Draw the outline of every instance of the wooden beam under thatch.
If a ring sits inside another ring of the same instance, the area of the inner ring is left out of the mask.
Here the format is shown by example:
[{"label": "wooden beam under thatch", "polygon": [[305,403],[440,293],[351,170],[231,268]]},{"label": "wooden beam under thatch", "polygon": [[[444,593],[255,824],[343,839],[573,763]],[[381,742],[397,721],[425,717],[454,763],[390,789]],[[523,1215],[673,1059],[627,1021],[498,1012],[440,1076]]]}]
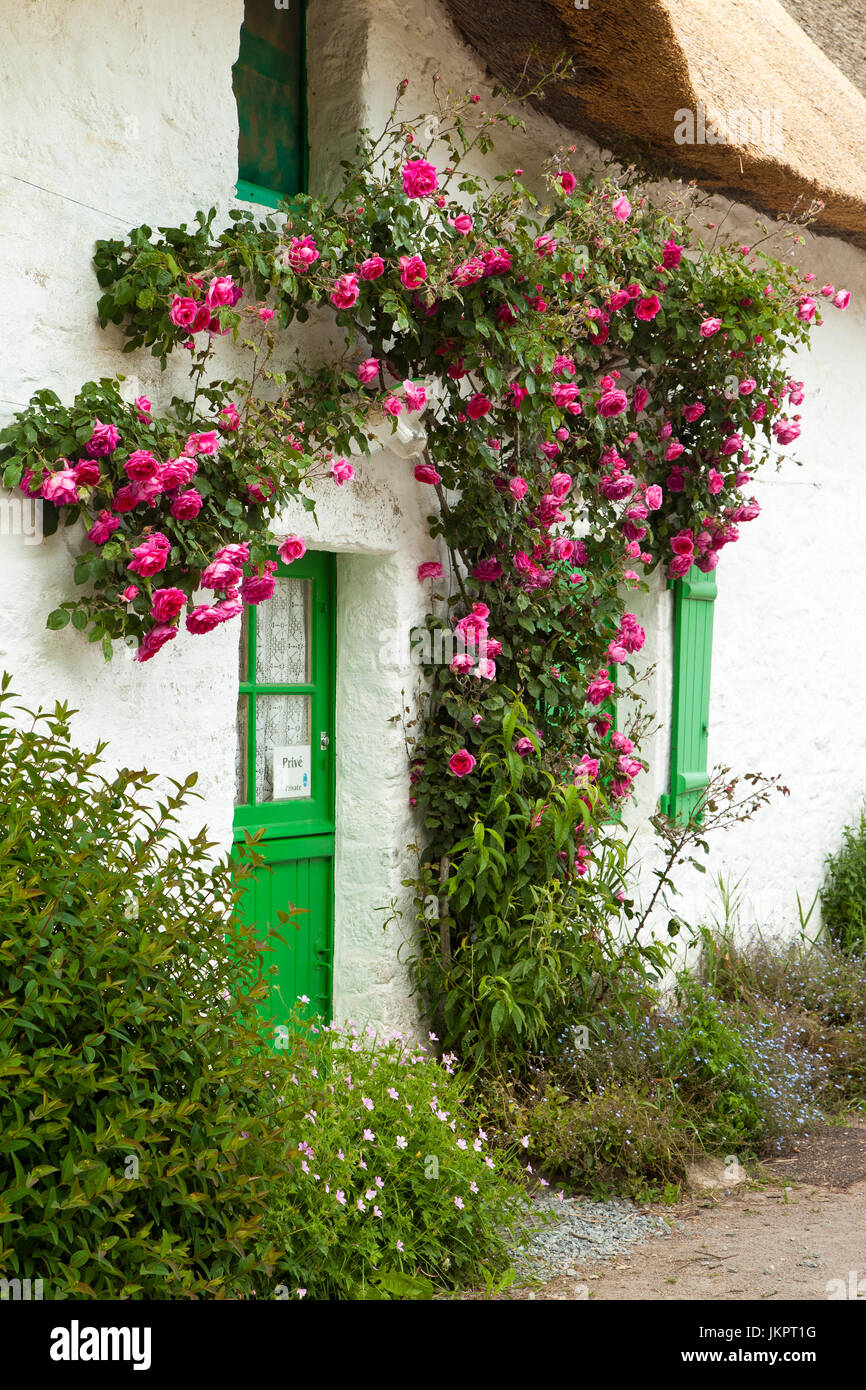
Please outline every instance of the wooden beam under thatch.
[{"label": "wooden beam under thatch", "polygon": [[527,62],[533,75],[550,68],[558,56],[568,52],[574,63],[573,75],[548,90],[540,109],[568,128],[584,132],[617,152],[643,149],[653,161],[710,189],[737,197],[772,215],[785,215],[819,200],[826,204],[815,229],[866,246],[866,100],[776,0],[589,0],[585,9],[568,0],[444,0],[456,24],[500,82],[515,86]]}]

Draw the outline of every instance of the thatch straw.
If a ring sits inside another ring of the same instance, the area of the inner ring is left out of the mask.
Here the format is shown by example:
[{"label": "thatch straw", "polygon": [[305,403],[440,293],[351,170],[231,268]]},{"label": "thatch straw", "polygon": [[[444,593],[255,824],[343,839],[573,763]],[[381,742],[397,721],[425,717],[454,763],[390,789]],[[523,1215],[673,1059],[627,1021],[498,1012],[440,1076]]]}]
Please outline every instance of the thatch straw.
[{"label": "thatch straw", "polygon": [[[550,65],[563,51],[571,54],[576,76],[549,91],[541,108],[555,120],[617,149],[635,142],[677,174],[695,178],[706,189],[725,192],[776,216],[821,199],[826,207],[814,229],[866,246],[866,100],[776,0],[590,0],[586,9],[576,8],[572,0],[444,0],[454,20],[500,81],[514,85],[528,59],[533,72]],[[721,117],[728,125],[725,143],[676,143],[677,111],[697,111],[701,105],[708,121]],[[752,114],[751,128],[743,129],[742,117]],[[730,130],[731,118],[740,118],[737,130]]]}]

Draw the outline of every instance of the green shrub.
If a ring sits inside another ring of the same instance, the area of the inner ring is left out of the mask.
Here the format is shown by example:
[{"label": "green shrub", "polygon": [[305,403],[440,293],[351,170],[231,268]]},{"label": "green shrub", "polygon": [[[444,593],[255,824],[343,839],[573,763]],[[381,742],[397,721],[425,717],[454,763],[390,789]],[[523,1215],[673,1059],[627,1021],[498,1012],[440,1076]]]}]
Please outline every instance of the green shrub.
[{"label": "green shrub", "polygon": [[599,1195],[620,1187],[638,1197],[684,1180],[689,1162],[703,1153],[736,1153],[743,1158],[772,1151],[788,1135],[799,1133],[819,1117],[818,1103],[832,1081],[826,1052],[809,1047],[809,1035],[797,1017],[782,1010],[747,1005],[743,999],[724,996],[716,984],[684,972],[678,977],[674,1005],[667,1010],[650,988],[632,999],[611,999],[593,1019],[582,1038],[577,1030],[567,1031],[539,1062],[531,1079],[513,1079],[495,1092],[492,1106],[499,1132],[509,1141],[524,1133],[529,1139],[533,1166],[573,1187]]},{"label": "green shrub", "polygon": [[838,853],[827,857],[825,880],[820,893],[824,925],[831,938],[846,953],[859,956],[866,955],[866,808],[862,808],[857,827],[846,827],[843,832],[843,841]]},{"label": "green shrub", "polygon": [[397,1035],[378,1041],[372,1033],[333,1025],[320,1029],[296,1021],[290,1050],[271,1065],[271,1088],[292,1146],[285,1174],[272,1195],[268,1234],[281,1253],[273,1278],[293,1297],[299,1289],[318,1299],[430,1298],[436,1288],[491,1281],[510,1267],[509,1245],[518,1244],[527,1199],[515,1151],[491,1153],[475,1107],[467,1098],[467,1081],[455,1072],[450,1054],[441,1063]]},{"label": "green shrub", "polygon": [[512,1082],[487,1093],[492,1122],[507,1143],[528,1139],[527,1152],[534,1171],[601,1199],[622,1191],[638,1200],[657,1200],[666,1188],[678,1187],[684,1181],[687,1166],[702,1150],[685,1106],[669,1079],[655,1083],[623,1078],[610,1079],[598,1089],[576,1094],[573,1087],[549,1075],[539,1075],[533,1083]]},{"label": "green shrub", "polygon": [[796,1032],[798,1045],[812,1056],[815,1079],[820,1081],[820,1101],[827,1110],[866,1106],[866,961],[846,954],[832,939],[826,938],[813,942],[804,937],[780,942],[753,932],[747,940],[736,943],[730,933],[705,939],[704,970],[721,997],[739,1006],[753,1016],[769,1018],[777,1030]]},{"label": "green shrub", "polygon": [[260,1230],[270,1181],[280,1165],[279,1127],[260,1117],[263,1057],[256,1003],[264,994],[258,947],[242,928],[227,938],[233,884],[227,864],[211,865],[205,832],[184,839],[174,824],[195,777],[165,794],[151,811],[154,776],[126,770],[104,775],[98,767],[104,744],[87,754],[71,746],[67,707],[34,715],[10,708],[9,677],[0,690],[0,782],[3,786],[4,820],[0,854],[0,1276],[42,1279],[46,1298],[165,1298],[243,1296],[269,1273],[271,1262]]}]

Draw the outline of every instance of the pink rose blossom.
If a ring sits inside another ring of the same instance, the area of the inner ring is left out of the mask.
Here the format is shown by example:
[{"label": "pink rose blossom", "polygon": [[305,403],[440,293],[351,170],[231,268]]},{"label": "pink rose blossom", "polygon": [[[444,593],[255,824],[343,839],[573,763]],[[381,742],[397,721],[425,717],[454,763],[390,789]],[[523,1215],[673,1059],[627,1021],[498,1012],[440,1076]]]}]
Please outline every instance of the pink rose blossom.
[{"label": "pink rose blossom", "polygon": [[413,199],[430,196],[436,193],[438,186],[438,174],[434,165],[422,159],[418,158],[409,161],[404,166],[402,172],[402,179],[403,189],[406,196]]},{"label": "pink rose blossom", "polygon": [[496,668],[495,662],[487,657],[483,657],[478,662],[473,673],[476,678],[492,680],[495,678]]},{"label": "pink rose blossom", "polygon": [[468,235],[473,229],[473,222],[471,217],[464,213],[454,218],[451,224],[456,232],[460,235]]},{"label": "pink rose blossom", "polygon": [[833,296],[833,305],[841,310],[845,310],[849,305],[851,297],[851,293],[846,290],[840,290]]},{"label": "pink rose blossom", "polygon": [[214,559],[202,572],[200,578],[200,587],[221,591],[237,586],[243,578],[242,569],[227,559]]},{"label": "pink rose blossom", "polygon": [[449,771],[454,775],[461,778],[466,776],[471,773],[476,764],[476,759],[469,751],[464,748],[453,754],[448,763]]},{"label": "pink rose blossom", "polygon": [[346,458],[341,458],[331,462],[330,471],[337,485],[342,487],[347,481],[351,481],[354,477],[355,473],[354,467],[349,462]]},{"label": "pink rose blossom", "polygon": [[574,192],[576,185],[576,179],[573,173],[563,169],[555,174],[555,179],[564,194],[569,195]]},{"label": "pink rose blossom", "polygon": [[235,306],[242,294],[242,288],[235,285],[231,276],[220,276],[213,278],[205,295],[205,302],[211,307]]},{"label": "pink rose blossom", "polygon": [[795,441],[799,436],[801,431],[798,423],[782,419],[773,424],[772,430],[777,440],[780,445],[786,445]]},{"label": "pink rose blossom", "polygon": [[194,299],[173,294],[169,311],[169,316],[172,323],[179,327],[190,328],[196,317],[199,307],[198,302]]},{"label": "pink rose blossom", "polygon": [[653,295],[640,299],[635,302],[634,311],[635,317],[642,321],[649,321],[655,318],[660,311],[661,307],[660,301],[657,295]]},{"label": "pink rose blossom", "polygon": [[100,481],[101,475],[98,465],[92,460],[83,460],[75,465],[72,470],[76,483],[80,486],[94,486]]},{"label": "pink rose blossom", "polygon": [[153,658],[167,642],[177,637],[177,627],[173,625],[159,624],[148,631],[142,639],[134,660],[138,662],[144,662]]},{"label": "pink rose blossom", "polygon": [[264,572],[261,576],[255,575],[244,578],[240,587],[240,595],[243,601],[254,606],[272,597],[275,586],[274,573],[277,567],[276,561],[269,561],[265,563]]},{"label": "pink rose blossom", "polygon": [[288,264],[297,273],[305,273],[319,257],[320,253],[316,246],[313,236],[309,234],[301,238],[292,237],[291,247],[288,253]]},{"label": "pink rose blossom", "polygon": [[507,488],[516,500],[522,500],[526,494],[528,487],[526,480],[521,476],[517,476],[510,481]]},{"label": "pink rose blossom", "polygon": [[471,257],[456,266],[450,277],[453,284],[459,287],[463,287],[473,284],[485,276],[485,265],[478,257]]},{"label": "pink rose blossom", "polygon": [[705,412],[706,407],[701,402],[697,402],[683,407],[682,412],[684,419],[691,423],[699,419]]},{"label": "pink rose blossom", "polygon": [[691,532],[687,529],[683,529],[674,536],[671,540],[671,548],[675,555],[687,555],[691,556],[694,548],[694,538]]},{"label": "pink rose blossom", "polygon": [[370,357],[359,364],[356,370],[356,374],[359,381],[363,384],[368,384],[378,377],[379,373],[379,361],[374,357]]},{"label": "pink rose blossom", "polygon": [[556,239],[548,232],[537,237],[534,242],[534,247],[538,256],[543,257],[551,255],[555,252],[557,245]]},{"label": "pink rose blossom", "polygon": [[192,635],[200,635],[210,632],[224,620],[218,608],[208,605],[199,605],[187,614],[185,624],[186,628]]},{"label": "pink rose blossom", "polygon": [[708,474],[708,490],[711,495],[715,495],[722,490],[724,483],[722,475],[715,469],[711,468]]},{"label": "pink rose blossom", "polygon": [[701,337],[708,338],[715,335],[721,329],[722,325],[721,319],[714,317],[709,317],[700,324],[699,332]]},{"label": "pink rose blossom", "polygon": [[426,265],[420,255],[415,254],[411,256],[400,256],[399,261],[401,268],[400,278],[403,285],[409,289],[416,289],[423,283],[427,276],[427,270]]},{"label": "pink rose blossom", "polygon": [[95,418],[93,432],[86,446],[87,452],[92,456],[104,456],[113,452],[120,439],[120,432],[114,425],[106,424]]},{"label": "pink rose blossom", "polygon": [[418,566],[417,575],[418,580],[422,582],[428,579],[434,579],[442,577],[444,572],[442,564],[438,562],[423,562]]},{"label": "pink rose blossom", "polygon": [[159,467],[158,461],[153,454],[145,450],[137,450],[130,454],[124,464],[124,470],[130,479],[136,481],[145,481],[157,475]]},{"label": "pink rose blossom", "polygon": [[668,269],[673,269],[678,267],[682,259],[683,246],[671,239],[665,242],[663,248],[663,266]]},{"label": "pink rose blossom", "polygon": [[186,594],[178,588],[155,589],[152,596],[151,616],[159,623],[165,623],[176,617],[186,602]]},{"label": "pink rose blossom", "polygon": [[410,380],[404,380],[403,384],[404,390],[404,396],[408,410],[413,412],[423,410],[427,403],[427,395],[426,388],[422,386],[417,386]]},{"label": "pink rose blossom", "polygon": [[200,493],[195,489],[191,489],[178,495],[173,501],[170,509],[171,515],[180,520],[191,520],[198,516],[203,504],[203,499]]},{"label": "pink rose blossom", "polygon": [[647,506],[649,510],[657,511],[662,506],[663,496],[662,488],[655,483],[647,488],[645,496]]},{"label": "pink rose blossom", "polygon": [[590,682],[587,688],[586,698],[589,703],[596,706],[601,704],[613,695],[615,688],[606,671],[601,673]]},{"label": "pink rose blossom", "polygon": [[626,409],[628,400],[625,392],[618,389],[603,391],[598,401],[597,408],[599,415],[605,418],[610,418],[620,413]]},{"label": "pink rose blossom", "polygon": [[686,554],[677,554],[668,566],[668,574],[670,578],[681,578],[686,574],[691,567],[695,557],[691,551]]},{"label": "pink rose blossom", "polygon": [[498,559],[493,558],[480,561],[472,570],[472,574],[474,578],[482,582],[493,582],[499,579],[504,572],[501,564]]},{"label": "pink rose blossom", "polygon": [[613,214],[619,221],[624,222],[628,219],[632,211],[632,206],[627,197],[623,194],[618,197],[611,205],[611,210]]},{"label": "pink rose blossom", "polygon": [[580,393],[580,388],[572,383],[555,382],[551,393],[555,406],[567,409],[575,404]]},{"label": "pink rose blossom", "polygon": [[152,403],[146,396],[142,395],[135,399],[134,403],[138,416],[139,423],[150,423],[150,414],[152,407]]},{"label": "pink rose blossom", "polygon": [[360,277],[362,280],[369,281],[379,278],[384,272],[385,266],[382,258],[379,254],[375,254],[361,262],[359,269]]},{"label": "pink rose blossom", "polygon": [[203,432],[190,434],[184,446],[184,453],[192,457],[198,454],[206,456],[214,456],[218,453],[221,441],[216,431]]},{"label": "pink rose blossom", "polygon": [[87,537],[93,544],[100,545],[104,544],[121,524],[119,518],[111,516],[107,510],[101,510],[98,518],[87,533]]},{"label": "pink rose blossom", "polygon": [[494,247],[481,252],[481,259],[485,267],[485,275],[489,277],[494,275],[503,274],[511,268],[511,256],[505,247]]},{"label": "pink rose blossom", "polygon": [[417,464],[414,469],[414,476],[416,481],[430,485],[438,485],[441,481],[441,476],[436,469],[429,465],[423,464]]},{"label": "pink rose blossom", "polygon": [[118,598],[125,602],[132,602],[138,595],[139,591],[137,586],[133,585],[129,585],[122,591],[118,594]]},{"label": "pink rose blossom", "polygon": [[469,400],[466,405],[466,413],[470,419],[476,420],[487,414],[492,408],[492,403],[486,396],[481,393],[476,393]]},{"label": "pink rose blossom", "polygon": [[145,577],[149,577],[165,568],[171,547],[167,537],[159,532],[154,532],[146,537],[137,547],[132,548],[131,553],[134,559],[128,564],[128,569]]},{"label": "pink rose blossom", "polygon": [[355,273],[348,273],[339,277],[335,282],[330,293],[330,300],[338,310],[344,310],[350,308],[356,303],[359,296],[358,277]]},{"label": "pink rose blossom", "polygon": [[457,674],[467,674],[472,668],[474,664],[474,657],[466,653],[459,653],[454,656],[449,664],[450,670]]},{"label": "pink rose blossom", "polygon": [[278,549],[278,555],[284,564],[289,564],[295,560],[301,558],[306,552],[306,544],[298,535],[288,535]]}]

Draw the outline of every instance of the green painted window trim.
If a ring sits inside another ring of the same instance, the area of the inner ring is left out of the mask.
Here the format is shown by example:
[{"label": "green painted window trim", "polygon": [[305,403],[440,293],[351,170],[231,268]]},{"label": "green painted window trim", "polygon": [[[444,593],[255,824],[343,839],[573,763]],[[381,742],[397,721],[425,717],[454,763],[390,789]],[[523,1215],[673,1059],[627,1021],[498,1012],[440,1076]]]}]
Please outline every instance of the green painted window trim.
[{"label": "green painted window trim", "polygon": [[[334,724],[335,702],[335,608],[336,586],[335,557],[327,552],[310,552],[288,565],[279,561],[275,549],[271,555],[277,562],[276,578],[311,579],[311,681],[307,683],[260,683],[255,680],[258,608],[251,605],[247,610],[246,633],[240,637],[247,642],[245,681],[239,682],[238,694],[248,700],[247,735],[247,791],[255,797],[256,696],[271,694],[311,695],[311,754],[312,798],[272,802],[249,801],[234,808],[234,840],[243,841],[245,829],[252,833],[262,828],[266,839],[335,834],[335,797]],[[328,734],[328,748],[321,750],[320,735]]]},{"label": "green painted window trim", "polygon": [[674,589],[674,635],[670,791],[659,800],[662,812],[678,825],[686,824],[700,802],[709,782],[708,755],[709,716],[714,605],[717,595],[715,572],[705,574],[693,565],[686,576],[668,586]]},{"label": "green painted window trim", "polygon": [[[300,186],[279,190],[239,177],[235,187],[235,197],[239,200],[277,209],[280,203],[300,192],[307,192],[309,184],[309,165],[306,30],[307,7],[306,0],[291,0],[301,7],[299,68],[301,84],[300,121],[298,136],[300,147]],[[262,39],[254,38],[256,46],[262,49],[268,47]]]}]

